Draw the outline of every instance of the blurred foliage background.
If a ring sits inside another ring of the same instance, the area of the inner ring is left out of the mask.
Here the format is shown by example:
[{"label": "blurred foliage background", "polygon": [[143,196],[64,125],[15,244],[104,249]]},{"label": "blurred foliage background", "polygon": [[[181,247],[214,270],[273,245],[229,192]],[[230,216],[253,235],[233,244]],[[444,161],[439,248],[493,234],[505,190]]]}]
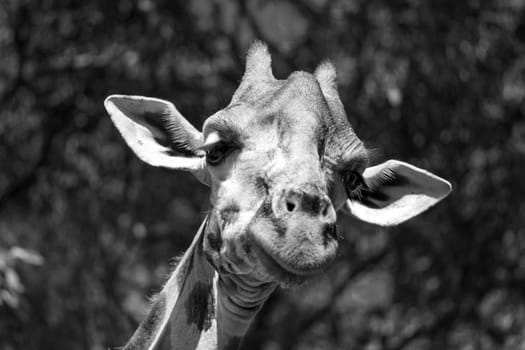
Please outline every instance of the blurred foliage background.
[{"label": "blurred foliage background", "polygon": [[159,290],[170,268],[169,261],[186,249],[207,209],[207,189],[189,175],[145,166],[128,149],[103,109],[103,99],[112,92],[168,98],[196,126],[217,110],[226,106],[242,75],[245,50],[256,37],[270,44],[276,77],[283,78],[296,69],[312,71],[321,60],[329,57],[338,69],[340,94],[356,131],[377,154],[377,162],[395,157],[428,169],[452,181],[455,192],[435,208],[408,223],[387,230],[342,217],[339,230],[345,237],[338,260],[324,275],[298,291],[278,291],[262,310],[246,341],[245,349],[391,349],[525,349],[525,59],[525,0],[424,1],[420,0],[304,0],[294,1],[224,0],[134,0],[1,0],[0,5],[0,349],[102,349],[124,345],[148,308],[148,296]]}]

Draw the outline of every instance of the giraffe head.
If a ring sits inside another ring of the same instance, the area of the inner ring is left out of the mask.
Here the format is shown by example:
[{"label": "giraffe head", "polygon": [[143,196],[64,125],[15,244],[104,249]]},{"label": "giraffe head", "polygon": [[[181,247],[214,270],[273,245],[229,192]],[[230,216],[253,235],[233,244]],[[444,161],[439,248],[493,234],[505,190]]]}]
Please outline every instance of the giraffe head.
[{"label": "giraffe head", "polygon": [[348,121],[337,91],[335,69],[330,63],[322,63],[314,73],[294,72],[285,80],[274,79],[271,69],[271,59],[266,46],[256,42],[249,50],[244,76],[229,105],[208,118],[199,132],[170,103],[159,99],[134,96],[113,95],[107,98],[105,106],[126,142],[141,159],[151,165],[190,171],[203,183],[211,187],[209,220],[204,235],[203,248],[210,261],[219,273],[248,276],[254,280],[288,286],[300,283],[328,265],[336,256],[338,240],[335,224],[337,211],[343,207],[359,219],[381,225],[396,225],[424,211],[447,195],[452,188],[446,180],[409,164],[393,160],[370,167],[367,151]]}]

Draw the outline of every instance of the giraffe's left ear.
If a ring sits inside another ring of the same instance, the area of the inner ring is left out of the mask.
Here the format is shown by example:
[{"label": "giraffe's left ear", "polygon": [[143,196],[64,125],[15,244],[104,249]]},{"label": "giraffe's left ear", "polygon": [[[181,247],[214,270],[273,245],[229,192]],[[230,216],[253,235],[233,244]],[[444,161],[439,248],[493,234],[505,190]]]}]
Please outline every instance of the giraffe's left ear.
[{"label": "giraffe's left ear", "polygon": [[160,99],[140,96],[112,95],[105,100],[104,105],[113,122],[128,145],[139,158],[150,165],[189,171],[198,179],[205,184],[209,184],[209,176],[205,164],[203,151],[198,148],[202,145],[202,134],[191,125],[179,112],[172,103]]},{"label": "giraffe's left ear", "polygon": [[381,164],[365,169],[363,176],[366,188],[358,199],[347,199],[346,204],[352,215],[364,221],[384,226],[390,226],[399,224],[423,212],[447,196],[452,188],[449,182],[425,170],[416,167],[410,164],[395,160],[390,160]]}]

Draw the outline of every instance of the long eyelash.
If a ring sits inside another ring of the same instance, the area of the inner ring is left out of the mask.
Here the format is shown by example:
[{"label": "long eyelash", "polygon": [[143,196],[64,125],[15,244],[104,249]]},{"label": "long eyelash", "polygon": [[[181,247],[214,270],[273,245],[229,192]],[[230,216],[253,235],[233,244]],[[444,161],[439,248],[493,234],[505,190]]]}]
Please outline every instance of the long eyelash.
[{"label": "long eyelash", "polygon": [[[362,177],[359,173],[353,172],[354,176],[357,176],[357,179],[354,179],[350,185],[354,186],[356,183],[357,180],[357,186],[351,190],[346,186],[350,184],[345,183],[345,190],[348,198],[354,200],[361,200],[367,197],[370,192],[368,185],[366,183]],[[345,182],[344,178],[342,182]]]},{"label": "long eyelash", "polygon": [[[234,151],[238,147],[235,143],[231,142],[228,143],[224,141],[219,141],[205,150],[206,154],[206,160],[208,164],[213,165],[217,165],[221,162]],[[222,156],[220,160],[216,162],[212,161],[210,161],[210,157],[209,153],[217,147],[219,147],[222,152],[221,156]]]},{"label": "long eyelash", "polygon": [[363,200],[366,197],[365,192],[366,192],[364,187],[365,186],[361,185],[360,186],[353,190],[348,197],[351,199],[359,201]]}]

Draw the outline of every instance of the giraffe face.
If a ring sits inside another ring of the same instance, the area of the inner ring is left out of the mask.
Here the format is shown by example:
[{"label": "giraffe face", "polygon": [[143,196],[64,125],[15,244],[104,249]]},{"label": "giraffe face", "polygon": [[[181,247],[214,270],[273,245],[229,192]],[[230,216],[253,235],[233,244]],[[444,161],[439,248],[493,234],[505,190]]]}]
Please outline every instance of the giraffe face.
[{"label": "giraffe face", "polygon": [[219,273],[243,276],[265,283],[274,283],[286,287],[298,284],[323,269],[335,258],[337,250],[336,211],[344,205],[358,219],[381,225],[395,225],[422,212],[446,196],[451,188],[448,182],[426,171],[402,162],[391,160],[369,168],[367,151],[349,124],[337,91],[335,68],[329,63],[321,64],[314,73],[294,72],[285,80],[276,80],[271,73],[271,60],[265,44],[255,43],[248,53],[245,74],[229,105],[207,119],[200,133],[188,122],[171,103],[158,99],[135,96],[112,95],[106,100],[105,105],[115,124],[128,144],[141,159],[152,165],[190,171],[202,182],[211,187],[209,220],[204,232],[203,249]]},{"label": "giraffe face", "polygon": [[[367,163],[367,154],[361,142],[354,134],[349,124],[334,119],[319,82],[314,75],[297,71],[286,80],[255,80],[241,85],[230,105],[208,119],[203,128],[204,150],[211,183],[211,202],[210,223],[205,235],[204,248],[219,271],[235,274],[247,274],[262,280],[276,282],[282,286],[290,286],[301,282],[325,267],[335,258],[337,250],[336,209],[342,205],[347,196],[340,196],[344,172],[362,173]],[[340,148],[353,150],[343,156]]]}]

